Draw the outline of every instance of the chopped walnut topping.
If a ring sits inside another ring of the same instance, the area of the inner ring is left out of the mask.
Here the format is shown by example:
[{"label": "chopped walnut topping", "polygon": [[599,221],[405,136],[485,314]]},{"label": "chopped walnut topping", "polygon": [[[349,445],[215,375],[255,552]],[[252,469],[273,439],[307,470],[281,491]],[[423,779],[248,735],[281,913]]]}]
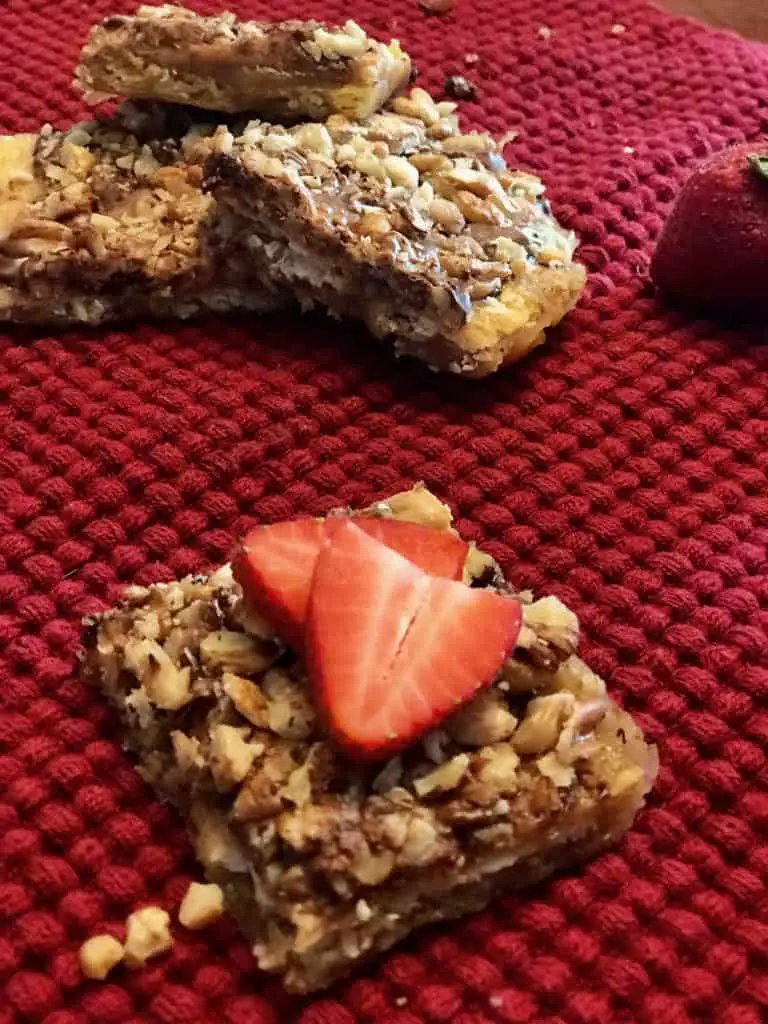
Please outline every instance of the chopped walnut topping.
[{"label": "chopped walnut topping", "polygon": [[477,774],[480,781],[501,794],[508,794],[514,792],[519,786],[518,770],[520,766],[520,757],[510,745],[505,743],[501,743],[495,746],[482,749],[478,752],[480,767]]},{"label": "chopped walnut topping", "polygon": [[441,794],[457,788],[469,767],[469,757],[465,754],[461,754],[452,758],[425,775],[417,779],[414,783],[414,789],[421,798],[434,794]]},{"label": "chopped walnut topping", "polygon": [[188,702],[191,696],[190,684],[191,672],[190,667],[178,668],[165,651],[155,641],[142,641],[145,646],[146,667],[142,681],[148,697],[151,703],[163,710],[176,710]]},{"label": "chopped walnut topping", "polygon": [[558,756],[556,752],[550,752],[542,757],[538,758],[536,763],[542,775],[548,778],[559,788],[567,788],[573,783],[575,776],[575,772],[572,766],[563,763]]},{"label": "chopped walnut topping", "polygon": [[518,754],[543,754],[556,746],[563,725],[574,709],[574,697],[568,693],[557,693],[535,698],[529,702],[525,717],[518,727],[512,738],[512,743]]},{"label": "chopped walnut topping", "polygon": [[410,866],[422,866],[432,862],[440,856],[441,850],[440,838],[436,828],[430,821],[422,817],[412,817],[408,823],[405,843],[402,848],[402,853],[405,860]]},{"label": "chopped walnut topping", "polygon": [[248,742],[247,738],[249,730],[221,724],[214,727],[211,732],[210,766],[217,787],[223,791],[227,791],[246,777],[254,761],[264,750],[263,744]]},{"label": "chopped walnut topping", "polygon": [[224,868],[234,873],[248,871],[248,862],[243,849],[224,820],[213,812],[198,806],[191,815],[195,828],[194,842],[197,855],[206,868],[215,869]]},{"label": "chopped walnut topping", "polygon": [[309,698],[308,690],[284,672],[273,669],[266,673],[263,680],[263,688],[268,701],[268,727],[279,736],[288,739],[304,740],[311,734],[315,723],[315,713]]},{"label": "chopped walnut topping", "polygon": [[356,902],[355,909],[356,915],[359,920],[365,922],[370,920],[373,916],[373,910],[365,900],[361,899]]},{"label": "chopped walnut topping", "polygon": [[206,666],[228,672],[249,675],[264,671],[275,659],[277,652],[273,645],[261,642],[259,638],[244,633],[223,629],[207,635],[200,644],[200,654]]},{"label": "chopped walnut topping", "polygon": [[508,738],[513,734],[517,725],[517,719],[509,711],[499,691],[493,688],[486,688],[450,718],[446,723],[445,728],[449,735],[458,742],[472,746],[487,746]]},{"label": "chopped walnut topping", "polygon": [[572,653],[578,642],[578,621],[573,612],[554,596],[549,596],[535,601],[525,608],[525,624],[536,632],[536,634],[560,650]]},{"label": "chopped walnut topping", "polygon": [[143,965],[147,960],[165,952],[173,946],[173,939],[169,929],[170,917],[166,911],[156,906],[150,906],[135,912],[128,917],[126,924],[126,935],[124,957],[126,965],[130,968],[136,968]]},{"label": "chopped walnut topping", "polygon": [[399,493],[387,499],[386,504],[393,518],[400,519],[437,529],[449,529],[452,523],[452,516],[449,507],[441,502],[421,484],[409,491]]},{"label": "chopped walnut topping", "polygon": [[260,688],[253,682],[229,672],[224,672],[222,678],[224,691],[232,701],[235,707],[251,724],[260,728],[268,728],[269,722],[268,703]]},{"label": "chopped walnut topping", "polygon": [[200,742],[195,737],[191,737],[178,730],[171,732],[171,740],[178,767],[185,773],[191,773],[196,769],[204,767],[205,763],[200,747]]},{"label": "chopped walnut topping", "polygon": [[203,929],[220,918],[224,912],[224,895],[220,886],[216,884],[203,884],[192,881],[181,903],[178,914],[179,922],[186,928],[193,930]]},{"label": "chopped walnut topping", "polygon": [[123,945],[115,938],[108,934],[101,934],[92,937],[84,942],[79,951],[79,958],[82,971],[87,978],[98,980],[104,980],[112,969],[123,959],[124,953]]}]

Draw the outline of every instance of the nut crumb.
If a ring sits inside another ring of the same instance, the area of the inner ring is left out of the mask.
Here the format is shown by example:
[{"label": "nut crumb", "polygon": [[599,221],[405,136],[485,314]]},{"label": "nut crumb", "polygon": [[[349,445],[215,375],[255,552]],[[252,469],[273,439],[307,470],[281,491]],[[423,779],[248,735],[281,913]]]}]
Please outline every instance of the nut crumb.
[{"label": "nut crumb", "polygon": [[395,1003],[398,1007],[402,1007],[406,1005],[408,1001],[406,996],[400,996],[395,999]]},{"label": "nut crumb", "polygon": [[614,23],[611,27],[611,33],[614,35],[619,35],[623,34],[627,31],[627,27],[623,24],[619,23]]},{"label": "nut crumb", "polygon": [[169,950],[173,945],[173,939],[169,931],[170,915],[160,907],[150,906],[135,912],[129,916],[126,923],[125,962],[130,969],[141,966],[149,959]]},{"label": "nut crumb", "polygon": [[372,909],[365,899],[359,899],[355,909],[358,920],[365,922],[370,920],[373,913]]},{"label": "nut crumb", "polygon": [[473,66],[478,63],[479,59],[479,54],[472,52],[464,55],[464,62],[466,66]]},{"label": "nut crumb", "polygon": [[444,84],[444,93],[454,99],[474,101],[478,95],[474,84],[465,77],[460,75],[450,75],[446,77]]},{"label": "nut crumb", "polygon": [[178,914],[179,921],[185,928],[196,930],[204,928],[220,918],[224,912],[223,890],[216,883],[206,884],[192,882],[189,887],[181,903]]},{"label": "nut crumb", "polygon": [[537,34],[540,39],[545,40],[549,40],[553,34],[552,30],[549,26],[545,25],[541,25],[538,29]]},{"label": "nut crumb", "polygon": [[628,155],[632,155],[635,152],[633,147],[628,145],[623,147],[623,152]]},{"label": "nut crumb", "polygon": [[98,980],[104,980],[108,974],[123,958],[125,952],[122,944],[115,938],[108,934],[101,934],[92,937],[84,942],[80,948],[79,957],[82,972],[88,978]]}]

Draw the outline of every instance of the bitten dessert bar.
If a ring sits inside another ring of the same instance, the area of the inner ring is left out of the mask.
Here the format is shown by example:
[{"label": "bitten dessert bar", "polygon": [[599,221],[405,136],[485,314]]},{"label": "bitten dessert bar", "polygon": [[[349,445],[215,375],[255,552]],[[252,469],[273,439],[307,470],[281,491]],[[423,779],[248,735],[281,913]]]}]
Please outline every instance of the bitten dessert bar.
[{"label": "bitten dessert bar", "polygon": [[201,190],[201,164],[215,138],[214,126],[192,122],[183,108],[124,105],[113,117],[79,124],[64,132],[46,126],[37,134],[0,136],[0,320],[53,324],[91,323],[144,316],[186,317],[202,312],[245,308],[264,311],[281,304],[276,289],[207,259],[201,235],[212,201]]},{"label": "bitten dessert bar", "polygon": [[306,304],[318,303],[334,313],[362,319],[375,337],[392,341],[397,352],[418,357],[434,368],[480,378],[526,355],[577,301],[585,280],[584,268],[573,262],[576,237],[558,225],[543,197],[544,187],[535,176],[507,168],[497,143],[488,135],[461,132],[453,103],[435,101],[423,90],[417,89],[395,100],[391,109],[359,123],[335,116],[323,124],[286,128],[255,121],[206,165],[206,184],[224,211],[215,241],[225,253],[237,237],[257,272],[281,287],[288,287]]},{"label": "bitten dessert bar", "polygon": [[83,49],[74,82],[92,103],[111,96],[168,101],[231,113],[250,111],[269,119],[320,120],[339,112],[353,118],[369,116],[410,80],[411,62],[395,40],[387,44],[371,38],[352,20],[339,27],[328,27],[314,21],[238,22],[230,12],[206,18],[176,5],[140,6],[134,16],[112,15],[93,28]]},{"label": "bitten dessert bar", "polygon": [[[632,719],[608,698],[604,684],[577,656],[578,622],[556,598],[514,594],[489,556],[469,546],[461,583],[442,583],[444,587],[480,588],[521,602],[522,621],[514,648],[489,686],[397,754],[377,763],[349,759],[330,736],[305,668],[244,597],[229,568],[169,584],[129,588],[120,606],[86,621],[83,674],[106,694],[122,716],[128,746],[137,753],[142,775],[179,808],[209,880],[220,884],[261,968],[282,974],[287,988],[302,993],[320,988],[352,970],[362,958],[388,948],[418,926],[478,910],[504,891],[534,882],[609,846],[629,828],[655,777],[658,760]],[[362,515],[413,522],[437,530],[450,530],[450,511],[419,486],[373,506]]]}]

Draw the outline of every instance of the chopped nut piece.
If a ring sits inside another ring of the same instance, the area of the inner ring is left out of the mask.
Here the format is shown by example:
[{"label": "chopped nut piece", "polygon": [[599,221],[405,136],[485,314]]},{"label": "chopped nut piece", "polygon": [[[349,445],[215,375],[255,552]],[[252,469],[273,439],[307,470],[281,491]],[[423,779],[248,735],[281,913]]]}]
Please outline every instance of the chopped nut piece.
[{"label": "chopped nut piece", "polygon": [[196,854],[207,869],[218,870],[223,868],[234,873],[246,873],[248,869],[248,862],[241,847],[232,831],[224,820],[213,812],[199,807],[189,813],[195,827],[194,841]]},{"label": "chopped nut piece", "polygon": [[447,761],[426,775],[419,778],[414,782],[414,788],[419,796],[423,797],[433,794],[445,793],[458,787],[469,766],[469,757],[465,754],[460,754]]},{"label": "chopped nut piece", "polygon": [[406,838],[402,848],[402,853],[408,865],[421,866],[433,862],[439,854],[440,848],[439,835],[434,825],[424,817],[412,817],[408,824]]},{"label": "chopped nut piece", "polygon": [[124,953],[123,945],[115,938],[108,934],[101,934],[92,937],[84,942],[79,951],[79,958],[82,971],[87,978],[98,980],[104,980],[111,970],[123,959]]},{"label": "chopped nut piece", "polygon": [[479,780],[493,789],[504,795],[514,792],[519,786],[518,770],[520,766],[520,758],[511,746],[505,742],[479,751],[480,765],[478,773]]},{"label": "chopped nut piece", "polygon": [[512,737],[512,743],[518,754],[543,754],[556,746],[562,727],[574,708],[574,697],[568,693],[558,693],[535,698],[529,702],[525,717]]},{"label": "chopped nut piece", "polygon": [[493,688],[486,688],[450,718],[444,727],[451,737],[461,743],[473,746],[485,746],[496,743],[511,736],[514,732],[517,725],[517,719],[509,711],[499,691]]},{"label": "chopped nut piece", "polygon": [[177,668],[163,648],[153,641],[145,641],[147,666],[143,678],[143,684],[150,702],[163,710],[176,710],[183,706],[191,697],[190,683],[191,671],[189,667]]},{"label": "chopped nut piece", "polygon": [[255,683],[231,673],[225,672],[222,677],[224,691],[232,701],[238,711],[252,724],[260,728],[265,728],[269,726],[268,705],[266,698],[260,689]]},{"label": "chopped nut piece", "polygon": [[193,930],[203,929],[220,918],[224,912],[224,892],[218,884],[203,884],[192,881],[181,903],[178,914],[179,922],[186,928]]},{"label": "chopped nut piece", "polygon": [[570,653],[575,647],[578,641],[578,621],[573,612],[554,596],[549,596],[535,601],[525,608],[525,623],[545,639]]},{"label": "chopped nut piece", "polygon": [[211,770],[217,787],[225,792],[246,777],[254,760],[264,749],[262,744],[248,742],[246,738],[249,730],[221,724],[214,727],[211,732],[211,747],[210,756]]},{"label": "chopped nut piece", "polygon": [[476,89],[472,82],[463,76],[459,75],[450,75],[445,78],[444,89],[445,94],[457,100],[465,100],[474,101],[477,96]]},{"label": "chopped nut piece", "polygon": [[373,916],[373,912],[369,904],[364,900],[362,899],[357,902],[355,909],[358,919],[365,922],[370,920]]},{"label": "chopped nut piece", "polygon": [[205,665],[233,673],[255,674],[264,670],[275,660],[277,652],[272,645],[263,643],[258,639],[243,633],[224,629],[208,634],[200,644],[200,654]]},{"label": "chopped nut piece", "polygon": [[263,686],[268,702],[267,716],[269,729],[285,739],[305,740],[310,734],[315,724],[315,713],[309,698],[307,689],[285,673],[278,670],[271,670],[264,675]]},{"label": "chopped nut piece", "polygon": [[375,886],[381,884],[393,871],[395,864],[395,855],[389,851],[385,851],[379,854],[375,854],[368,852],[360,855],[351,865],[351,870],[358,881],[365,885]]},{"label": "chopped nut piece", "polygon": [[176,761],[180,769],[186,773],[190,773],[196,768],[203,767],[205,762],[200,751],[200,743],[196,738],[188,736],[184,732],[177,730],[170,734]]},{"label": "chopped nut piece", "polygon": [[449,507],[440,501],[422,485],[418,485],[411,490],[394,495],[388,499],[385,504],[389,509],[393,518],[411,522],[437,529],[449,529],[452,522],[452,515]]},{"label": "chopped nut piece", "polygon": [[463,578],[466,583],[470,584],[475,581],[492,582],[496,577],[500,577],[500,570],[493,557],[471,544],[465,562]]},{"label": "chopped nut piece", "polygon": [[135,912],[128,917],[126,924],[126,935],[124,957],[126,965],[130,968],[136,968],[142,965],[149,959],[169,950],[173,945],[173,939],[169,929],[170,917],[166,911],[156,906],[150,906]]},{"label": "chopped nut piece", "polygon": [[552,781],[558,788],[566,788],[573,784],[575,776],[574,768],[570,765],[565,764],[561,761],[556,752],[553,751],[538,759],[536,763],[541,773]]},{"label": "chopped nut piece", "polygon": [[456,204],[447,199],[439,197],[435,197],[429,204],[429,213],[439,225],[451,234],[457,234],[462,231],[466,223],[464,217]]}]

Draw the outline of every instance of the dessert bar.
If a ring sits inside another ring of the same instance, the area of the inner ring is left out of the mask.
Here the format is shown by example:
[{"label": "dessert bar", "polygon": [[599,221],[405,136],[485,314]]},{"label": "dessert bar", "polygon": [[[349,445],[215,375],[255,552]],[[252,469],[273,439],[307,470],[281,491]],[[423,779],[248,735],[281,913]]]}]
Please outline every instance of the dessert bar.
[{"label": "dessert bar", "polygon": [[213,243],[226,252],[235,238],[258,273],[295,293],[305,305],[320,304],[332,312],[362,319],[375,337],[392,341],[397,353],[417,356],[433,368],[480,378],[526,355],[577,301],[585,279],[584,268],[573,261],[576,238],[554,220],[538,178],[506,167],[498,145],[489,135],[461,132],[453,103],[436,103],[424,90],[416,89],[394,101],[393,108],[359,123],[337,115],[322,125],[308,124],[288,128],[253,121],[240,138],[232,138],[206,166],[206,184],[222,207]]},{"label": "dessert bar", "polygon": [[124,105],[113,117],[79,124],[64,132],[46,126],[37,134],[0,136],[0,320],[53,324],[90,323],[145,316],[189,316],[205,311],[221,311],[242,307],[265,312],[281,302],[275,289],[254,280],[250,273],[241,279],[226,266],[218,268],[206,255],[202,237],[212,200],[201,191],[201,162],[218,137],[212,125],[193,124],[183,108]]},{"label": "dessert bar", "polygon": [[238,22],[231,13],[206,18],[176,5],[140,6],[135,16],[112,15],[93,28],[83,50],[75,77],[76,84],[92,103],[110,96],[167,101],[232,113],[250,110],[268,119],[321,120],[336,112],[355,118],[369,116],[410,80],[411,62],[395,40],[386,44],[371,38],[353,21],[331,28],[314,21]]},{"label": "dessert bar", "polygon": [[[613,844],[629,828],[656,776],[656,755],[630,717],[608,698],[604,683],[577,657],[578,622],[556,598],[514,594],[489,556],[467,545],[462,581],[444,586],[485,591],[519,605],[522,618],[514,647],[491,682],[435,726],[382,761],[351,759],[330,735],[303,664],[244,596],[229,567],[174,583],[129,588],[120,606],[86,620],[83,675],[106,694],[121,715],[128,746],[137,754],[142,776],[180,810],[209,881],[220,884],[261,968],[282,974],[286,987],[299,993],[319,989],[355,968],[361,959],[386,949],[419,926],[480,910],[499,894],[543,878]],[[450,511],[422,487],[373,505],[363,516],[420,524],[424,532],[450,529]],[[477,646],[488,642],[484,631],[474,635]],[[446,655],[459,660],[459,647]]]}]

